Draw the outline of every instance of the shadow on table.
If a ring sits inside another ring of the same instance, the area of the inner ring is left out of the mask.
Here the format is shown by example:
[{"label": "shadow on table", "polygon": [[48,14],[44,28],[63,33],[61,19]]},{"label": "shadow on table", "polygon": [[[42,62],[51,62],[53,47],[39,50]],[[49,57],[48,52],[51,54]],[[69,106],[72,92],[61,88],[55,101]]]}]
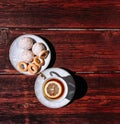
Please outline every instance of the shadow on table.
[{"label": "shadow on table", "polygon": [[44,41],[45,39],[45,41],[49,47],[51,52],[51,58],[53,59],[51,59],[49,64],[48,67],[48,68],[53,66],[55,62],[56,58],[56,54],[55,49],[53,45],[49,40],[45,38],[40,36]]},{"label": "shadow on table", "polygon": [[88,87],[87,84],[86,80],[82,77],[77,75],[73,72],[72,71],[65,68],[62,69],[64,69],[70,73],[75,81],[76,89],[76,90],[73,100],[71,102],[77,99],[79,99],[83,97],[84,97],[87,92]]},{"label": "shadow on table", "polygon": [[88,89],[87,83],[83,77],[75,75],[73,75],[74,81],[75,79],[76,87],[76,91],[74,97],[73,101],[74,100],[79,99],[83,97],[84,97],[87,92],[87,88]]}]

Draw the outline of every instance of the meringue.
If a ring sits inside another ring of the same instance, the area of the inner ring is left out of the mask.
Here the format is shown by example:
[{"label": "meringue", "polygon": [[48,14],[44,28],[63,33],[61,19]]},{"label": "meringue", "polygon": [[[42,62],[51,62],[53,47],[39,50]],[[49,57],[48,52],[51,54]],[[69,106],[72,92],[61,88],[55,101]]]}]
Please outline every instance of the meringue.
[{"label": "meringue", "polygon": [[18,44],[20,48],[25,49],[31,49],[33,45],[34,40],[32,38],[26,37],[24,37],[19,40],[19,44]]},{"label": "meringue", "polygon": [[39,56],[39,55],[41,51],[46,49],[45,45],[42,43],[35,43],[32,48],[32,51],[35,55]]},{"label": "meringue", "polygon": [[30,63],[33,59],[34,55],[32,51],[28,50],[24,50],[21,54],[21,60],[27,63]]}]

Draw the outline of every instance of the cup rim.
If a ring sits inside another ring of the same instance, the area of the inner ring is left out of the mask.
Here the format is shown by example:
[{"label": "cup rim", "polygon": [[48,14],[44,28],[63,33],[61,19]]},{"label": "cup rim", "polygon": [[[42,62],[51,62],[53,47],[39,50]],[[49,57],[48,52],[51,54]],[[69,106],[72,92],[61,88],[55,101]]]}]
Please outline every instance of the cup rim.
[{"label": "cup rim", "polygon": [[[44,80],[44,83],[42,85],[42,92],[46,100],[53,102],[58,102],[64,99],[67,95],[68,91],[68,87],[66,83],[62,78],[58,77],[51,76],[53,77],[50,77]],[[62,95],[63,96],[59,96],[61,97],[55,99],[47,98],[44,93],[44,86],[47,81],[52,80],[50,79],[55,79],[60,81],[63,85],[64,87],[64,91]]]},{"label": "cup rim", "polygon": [[[63,107],[69,103],[73,98],[73,95],[71,97],[71,91],[72,93],[73,94],[75,93],[75,82],[73,79],[71,83],[67,81],[64,77],[70,76],[72,79],[72,75],[66,70],[62,68],[54,67],[51,68],[49,68],[43,71],[42,74],[38,75],[35,81],[34,90],[35,90],[35,94],[39,102],[49,108],[53,108],[55,109]],[[43,90],[42,87],[44,83],[44,81],[49,79],[51,78],[56,78],[62,80],[65,84],[67,88],[65,89],[67,90],[66,95],[62,98],[64,99],[56,100],[52,100],[52,101],[45,98],[42,91]],[[59,74],[61,76],[59,76],[55,74],[51,75],[51,72],[55,72]],[[71,85],[73,89],[72,88],[72,92],[70,89]]]}]

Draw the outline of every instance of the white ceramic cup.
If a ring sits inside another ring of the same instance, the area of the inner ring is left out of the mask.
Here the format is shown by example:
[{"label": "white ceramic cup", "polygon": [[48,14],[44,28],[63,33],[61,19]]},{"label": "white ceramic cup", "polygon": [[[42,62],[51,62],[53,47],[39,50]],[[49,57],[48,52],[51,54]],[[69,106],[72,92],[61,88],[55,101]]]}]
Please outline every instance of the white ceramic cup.
[{"label": "white ceramic cup", "polygon": [[[37,78],[35,82],[35,87],[34,85],[35,91],[36,96],[41,103],[47,107],[52,108],[60,108],[66,105],[73,99],[75,92],[75,82],[73,78],[66,70],[59,68],[50,68],[46,70],[45,70],[42,72],[40,74]],[[59,95],[58,96],[58,97],[53,98],[49,98],[49,96],[46,96],[45,91],[45,84],[46,86],[48,82],[52,80],[60,80],[56,83],[61,83],[63,87],[63,92]]]},{"label": "white ceramic cup", "polygon": [[[54,101],[58,102],[64,99],[67,95],[68,91],[68,87],[66,83],[62,78],[58,77],[57,78],[53,76],[49,77],[51,78],[44,79],[44,82],[42,86],[42,92],[46,99],[51,101],[56,102]],[[48,96],[47,95],[45,92],[45,86],[51,82],[56,82],[56,85],[58,83],[61,88],[62,91],[59,96],[55,98],[51,98]]]}]

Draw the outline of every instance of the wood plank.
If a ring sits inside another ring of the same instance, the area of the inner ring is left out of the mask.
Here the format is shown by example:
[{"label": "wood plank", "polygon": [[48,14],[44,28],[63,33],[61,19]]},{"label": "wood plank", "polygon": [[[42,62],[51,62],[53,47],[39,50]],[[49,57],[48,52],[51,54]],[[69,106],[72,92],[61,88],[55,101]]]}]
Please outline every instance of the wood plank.
[{"label": "wood plank", "polygon": [[8,0],[4,1],[0,1],[0,27],[15,27],[44,28],[120,28],[120,1],[118,0],[113,1],[111,0],[107,0],[99,1],[95,0],[93,1],[89,0],[85,1],[70,1],[60,0],[62,1],[54,0],[51,1],[47,0],[43,1],[39,0],[32,0],[28,1],[24,0],[21,1],[17,0],[13,1]]},{"label": "wood plank", "polygon": [[[13,30],[15,29],[11,29],[7,30],[1,30],[1,41],[2,41],[0,45],[0,59],[1,57],[0,66],[0,70],[1,74],[5,73],[6,74],[17,74],[17,71],[14,70],[9,60],[9,50],[10,46],[14,39],[23,34],[34,34],[40,36],[41,36],[54,47],[56,54],[56,59],[54,65],[56,67],[64,67],[69,69],[75,72],[92,73],[120,73],[120,47],[119,49],[120,43],[120,31],[72,31],[74,30],[66,31],[55,31],[47,30],[27,29],[19,29]],[[52,58],[55,59],[55,57]]]},{"label": "wood plank", "polygon": [[120,87],[119,83],[120,79],[120,74],[75,74],[74,76],[76,83],[77,89],[76,94],[73,101],[68,105],[62,108],[58,109],[50,109],[44,106],[40,103],[38,101],[34,93],[34,82],[36,78],[36,76],[14,75],[0,75],[0,121],[4,123],[8,123],[10,122],[12,123],[18,121],[18,123],[26,122],[39,122],[46,123],[51,121],[51,123],[53,122],[59,123],[64,122],[68,123],[71,121],[73,121],[77,123],[80,122],[89,123],[87,124],[94,122],[101,122],[102,124],[103,119],[105,123],[109,122],[110,124],[120,122],[120,109],[119,105],[120,101]]},{"label": "wood plank", "polygon": [[7,116],[1,115],[0,122],[3,124],[9,123],[14,124],[30,124],[28,123],[33,124],[41,123],[44,124],[50,123],[53,124],[71,124],[69,123],[74,124],[80,124],[78,123],[87,124],[97,123],[100,124],[98,123],[111,124],[119,124],[120,120],[119,116],[120,116],[119,114],[108,114],[110,113],[106,114],[103,113],[99,114],[101,113],[95,114],[78,114],[80,115],[75,114],[70,115],[69,113],[69,112],[65,114],[67,115],[56,115],[51,114],[47,115],[48,114],[43,115],[39,114],[35,115],[31,114],[33,115],[5,115]]},{"label": "wood plank", "polygon": [[[120,74],[81,74],[83,75],[78,75],[73,77],[77,79],[76,80],[77,92],[75,96],[75,98],[72,103],[65,107],[60,109],[64,114],[68,111],[73,115],[75,111],[77,113],[75,114],[86,113],[114,113],[120,113],[119,102],[120,104],[120,87],[119,83],[120,79]],[[15,75],[0,75],[0,88],[1,86],[0,93],[0,99],[1,103],[0,108],[0,113],[3,114],[9,114],[10,112],[14,114],[42,114],[46,114],[46,112],[53,114],[55,114],[53,113],[59,114],[57,110],[50,111],[52,109],[48,109],[44,106],[39,103],[35,96],[34,91],[34,84],[36,77],[36,76]],[[45,109],[44,110],[44,111],[41,110]],[[79,111],[76,110],[80,109],[79,110]]]}]

